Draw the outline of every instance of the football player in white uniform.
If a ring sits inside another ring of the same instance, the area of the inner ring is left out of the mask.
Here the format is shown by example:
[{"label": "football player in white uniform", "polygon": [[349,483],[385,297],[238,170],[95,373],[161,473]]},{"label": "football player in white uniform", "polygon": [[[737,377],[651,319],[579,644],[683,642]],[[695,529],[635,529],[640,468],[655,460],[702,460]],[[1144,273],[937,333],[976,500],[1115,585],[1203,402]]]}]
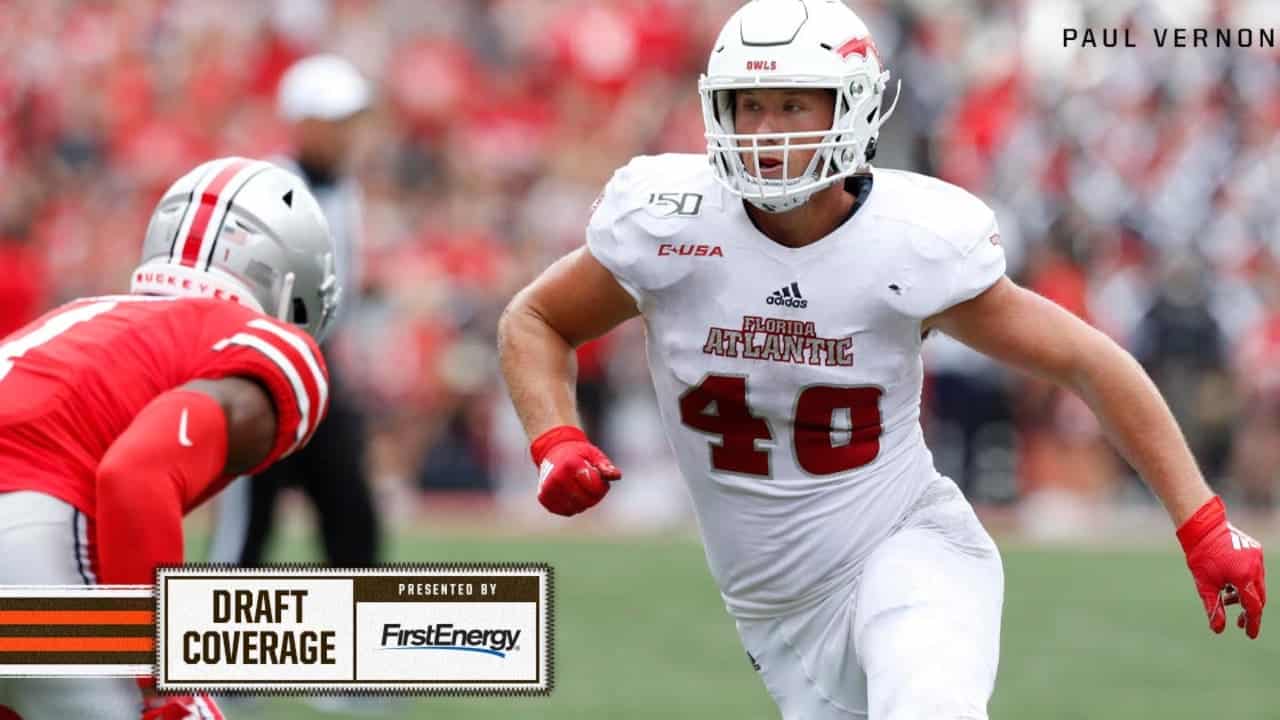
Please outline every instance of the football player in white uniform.
[{"label": "football player in white uniform", "polygon": [[919,427],[923,339],[941,331],[1001,361],[1053,380],[1083,397],[1169,511],[1214,631],[1225,626],[1225,603],[1242,602],[1241,626],[1256,637],[1265,596],[1261,547],[1227,523],[1222,502],[1208,489],[1166,405],[1137,363],[1110,339],[1062,309],[1007,280],[997,221],[987,205],[958,187],[915,173],[870,167],[888,76],[864,23],[837,0],[752,0],[724,25],[699,84],[709,153],[636,158],[609,181],[588,225],[586,246],[559,260],[511,302],[499,327],[503,369],[540,473],[539,500],[552,512],[569,516],[597,504],[621,473],[580,431],[574,405],[572,348],[637,315],[645,320],[648,359],[664,426],[689,488],[710,567],[747,650],[785,718],[983,719],[996,675],[1004,578],[998,551],[953,482],[937,473]]}]

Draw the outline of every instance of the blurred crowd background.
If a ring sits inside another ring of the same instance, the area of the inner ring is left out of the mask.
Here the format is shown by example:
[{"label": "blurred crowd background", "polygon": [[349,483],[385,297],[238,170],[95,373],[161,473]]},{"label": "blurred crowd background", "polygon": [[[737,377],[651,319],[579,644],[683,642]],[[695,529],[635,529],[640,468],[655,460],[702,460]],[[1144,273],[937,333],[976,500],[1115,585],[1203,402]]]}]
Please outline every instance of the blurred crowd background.
[{"label": "blurred crowd background", "polygon": [[[559,255],[581,244],[590,204],[614,169],[636,154],[703,151],[696,82],[712,39],[738,0],[278,0],[261,2],[0,0],[0,337],[60,301],[125,289],[152,206],[169,182],[208,157],[288,152],[290,137],[276,107],[276,85],[295,59],[328,51],[349,58],[373,84],[376,105],[360,118],[350,168],[363,192],[360,273],[348,292],[362,297],[333,345],[350,393],[371,417],[369,464],[382,504],[403,511],[465,497],[515,512],[536,513],[533,467],[498,378],[494,340],[497,316],[513,293]],[[1211,482],[1231,500],[1266,508],[1275,502],[1280,461],[1280,54],[1274,49],[1159,49],[1151,39],[1151,27],[1272,27],[1280,18],[1271,0],[1092,1],[1076,0],[861,0],[850,3],[867,22],[902,91],[901,105],[882,135],[876,164],[934,174],[967,188],[997,208],[1013,277],[1094,323],[1135,353],[1167,396]],[[943,337],[928,341],[926,426],[940,466],[981,503],[996,505],[1052,495],[1086,503],[1145,498],[1083,404],[1036,381],[1006,372]],[[658,425],[636,322],[580,352],[581,400],[587,426],[629,475],[604,515],[667,524],[685,519],[684,494]],[[1133,27],[1138,49],[1063,48],[1064,27]]]}]

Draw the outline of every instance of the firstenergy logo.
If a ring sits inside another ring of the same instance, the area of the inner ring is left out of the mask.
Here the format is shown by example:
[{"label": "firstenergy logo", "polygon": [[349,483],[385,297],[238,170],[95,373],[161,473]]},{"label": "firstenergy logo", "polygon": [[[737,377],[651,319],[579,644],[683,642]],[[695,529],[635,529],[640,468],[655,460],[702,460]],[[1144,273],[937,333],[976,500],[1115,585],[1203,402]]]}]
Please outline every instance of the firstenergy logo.
[{"label": "firstenergy logo", "polygon": [[436,624],[421,628],[405,628],[398,624],[383,624],[381,644],[381,650],[440,650],[484,653],[500,657],[515,649],[522,630],[502,629],[471,629],[456,627],[449,623]]}]

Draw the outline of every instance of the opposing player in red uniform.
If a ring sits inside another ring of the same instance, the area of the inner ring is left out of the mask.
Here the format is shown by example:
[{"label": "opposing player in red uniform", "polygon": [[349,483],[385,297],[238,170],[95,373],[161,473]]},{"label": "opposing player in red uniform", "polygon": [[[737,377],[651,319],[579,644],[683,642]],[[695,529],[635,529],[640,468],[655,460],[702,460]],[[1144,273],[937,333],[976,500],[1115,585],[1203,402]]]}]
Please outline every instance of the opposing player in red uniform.
[{"label": "opposing player in red uniform", "polygon": [[[182,516],[221,489],[231,477],[258,472],[305,444],[327,410],[327,372],[316,343],[335,311],[339,296],[328,226],[303,181],[270,163],[227,157],[203,164],[177,181],[163,196],[146,230],[141,265],[132,273],[131,294],[81,299],[58,308],[0,341],[0,584],[150,584],[155,566],[183,561]],[[222,718],[208,696],[160,697],[126,679],[21,679],[0,683],[0,701],[28,720],[76,717],[110,719]]]}]

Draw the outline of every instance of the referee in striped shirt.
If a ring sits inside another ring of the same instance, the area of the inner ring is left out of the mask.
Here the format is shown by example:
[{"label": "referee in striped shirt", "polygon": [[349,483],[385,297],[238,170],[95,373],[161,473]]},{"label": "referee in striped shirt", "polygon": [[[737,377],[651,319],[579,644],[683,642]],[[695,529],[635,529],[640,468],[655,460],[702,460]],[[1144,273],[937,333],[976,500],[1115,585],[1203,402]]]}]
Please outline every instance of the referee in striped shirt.
[{"label": "referee in striped shirt", "polygon": [[[366,437],[364,413],[347,392],[327,344],[322,346],[331,375],[329,412],[308,445],[255,478],[240,478],[222,494],[210,557],[215,562],[230,562],[249,567],[261,565],[272,528],[277,495],[281,487],[299,487],[310,499],[316,511],[328,564],[338,567],[366,567],[374,564],[378,555],[379,529],[365,466]],[[335,267],[344,295],[332,335],[339,335],[359,296],[359,240],[361,221],[360,187],[345,169],[358,122],[371,103],[371,87],[352,64],[339,56],[315,55],[296,62],[282,77],[277,96],[279,112],[290,124],[294,148],[291,155],[270,160],[304,179],[327,217],[335,247]]]}]

